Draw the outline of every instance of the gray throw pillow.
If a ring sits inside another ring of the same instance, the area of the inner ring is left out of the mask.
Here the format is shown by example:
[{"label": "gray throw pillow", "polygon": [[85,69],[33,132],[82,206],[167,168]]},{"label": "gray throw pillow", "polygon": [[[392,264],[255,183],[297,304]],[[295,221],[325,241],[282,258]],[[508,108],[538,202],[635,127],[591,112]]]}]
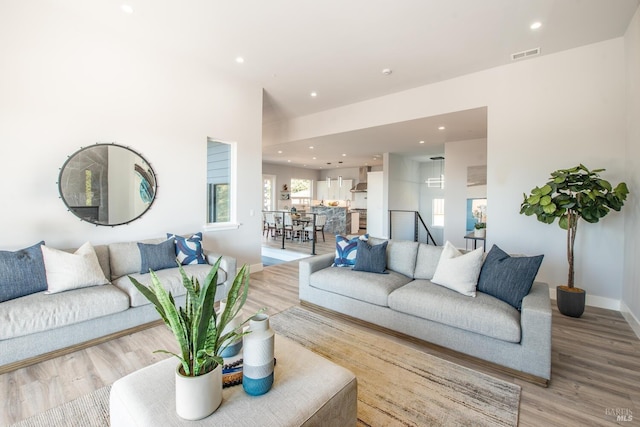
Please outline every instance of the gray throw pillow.
[{"label": "gray throw pillow", "polygon": [[144,274],[149,273],[150,270],[159,270],[177,267],[178,263],[176,259],[175,244],[174,239],[170,239],[158,244],[147,244],[138,242],[137,244],[139,248],[141,257],[141,263],[140,274]]},{"label": "gray throw pillow", "polygon": [[529,293],[540,266],[543,259],[543,255],[528,257],[513,257],[502,250],[496,245],[493,245],[485,260],[481,270],[478,282],[477,290],[484,293],[491,295],[503,301],[508,303],[517,309],[521,311],[522,299]]},{"label": "gray throw pillow", "polygon": [[386,250],[388,242],[385,242],[379,245],[371,246],[365,241],[358,241],[357,256],[353,270],[358,271],[362,271],[382,274],[386,274]]},{"label": "gray throw pillow", "polygon": [[7,251],[0,251],[0,302],[6,301],[46,290],[47,286],[46,275],[41,247],[45,243],[42,241],[33,246],[13,252]]}]

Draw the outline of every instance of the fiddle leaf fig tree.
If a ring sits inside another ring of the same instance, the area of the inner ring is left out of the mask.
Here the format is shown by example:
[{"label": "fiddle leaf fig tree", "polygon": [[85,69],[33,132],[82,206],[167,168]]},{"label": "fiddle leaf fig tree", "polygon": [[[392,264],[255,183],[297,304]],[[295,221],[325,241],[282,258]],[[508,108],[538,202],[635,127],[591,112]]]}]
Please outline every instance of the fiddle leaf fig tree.
[{"label": "fiddle leaf fig tree", "polygon": [[574,288],[574,246],[578,223],[581,218],[589,223],[596,223],[612,210],[620,211],[629,192],[627,186],[623,181],[614,188],[607,180],[600,178],[599,173],[606,169],[598,169],[590,170],[581,164],[573,168],[557,170],[551,173],[550,181],[541,187],[535,187],[528,196],[524,194],[524,200],[521,205],[520,213],[528,216],[535,215],[540,222],[551,224],[558,218],[560,227],[567,231],[567,258],[569,267],[567,288]]}]

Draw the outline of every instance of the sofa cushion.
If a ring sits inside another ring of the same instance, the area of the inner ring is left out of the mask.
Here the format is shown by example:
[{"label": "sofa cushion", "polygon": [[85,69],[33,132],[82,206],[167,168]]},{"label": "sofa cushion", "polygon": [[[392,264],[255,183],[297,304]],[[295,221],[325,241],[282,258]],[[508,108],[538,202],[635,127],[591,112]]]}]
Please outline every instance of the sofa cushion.
[{"label": "sofa cushion", "polygon": [[[141,265],[141,258],[140,251],[135,241],[125,242],[112,243],[108,245],[110,262],[111,275],[111,279],[115,279],[126,275],[139,272]],[[165,239],[158,238],[156,239],[148,239],[139,242],[152,244],[164,242]]]},{"label": "sofa cushion", "polygon": [[387,252],[387,268],[400,273],[406,276],[413,278],[416,265],[416,260],[419,246],[419,242],[395,240],[390,240]]},{"label": "sofa cushion", "polygon": [[433,277],[443,250],[443,247],[420,243],[418,249],[415,270],[413,277],[416,279],[422,279],[431,280]]},{"label": "sofa cushion", "polygon": [[393,291],[411,281],[411,279],[399,273],[390,270],[388,274],[375,274],[343,268],[325,268],[311,274],[309,280],[310,286],[330,292],[363,301],[369,303],[381,306],[386,307],[388,295]]},{"label": "sofa cushion", "polygon": [[335,258],[333,266],[336,267],[353,267],[356,261],[358,244],[359,241],[368,239],[368,235],[366,234],[350,238],[339,235],[336,235],[336,247]]},{"label": "sofa cushion", "polygon": [[45,270],[41,247],[45,243],[42,241],[30,247],[16,251],[0,251],[0,302],[6,301],[46,290],[47,286]]},{"label": "sofa cushion", "polygon": [[167,239],[175,239],[175,253],[178,260],[182,265],[199,264],[208,264],[203,253],[202,244],[202,233],[198,232],[188,237],[167,233]]},{"label": "sofa cushion", "polygon": [[358,271],[362,271],[381,274],[384,274],[387,266],[386,253],[388,242],[385,242],[379,245],[371,246],[365,241],[360,240],[358,243],[358,253],[353,270]]},{"label": "sofa cushion", "polygon": [[127,296],[112,285],[108,285],[84,288],[62,293],[48,294],[40,292],[0,304],[0,340],[8,339],[57,328],[124,311],[129,308],[129,301]]},{"label": "sofa cushion", "polygon": [[464,254],[454,247],[451,243],[447,241],[444,247],[435,272],[431,280],[432,282],[456,291],[464,295],[474,297],[476,296],[476,287],[483,260],[483,248],[479,248],[471,252]]},{"label": "sofa cushion", "polygon": [[95,251],[92,245],[88,241],[73,253],[52,248],[43,245],[41,248],[44,261],[48,287],[46,293],[48,294],[86,287],[93,286],[103,285],[109,282],[104,273],[100,265]]},{"label": "sofa cushion", "polygon": [[529,292],[542,261],[543,255],[531,257],[519,256],[513,257],[502,250],[496,245],[493,245],[486,258],[481,270],[478,282],[477,290],[488,294],[508,303],[520,311],[522,300]]},{"label": "sofa cushion", "polygon": [[[134,273],[129,275],[121,277],[112,281],[112,283],[129,296],[130,304],[133,307],[149,304],[149,302],[135,287],[129,278],[129,276],[133,277],[145,286],[151,286],[151,274],[146,274]],[[155,272],[163,287],[175,297],[186,294],[186,290],[183,285],[181,276],[178,267],[160,270]],[[196,278],[202,284],[204,280],[213,267],[207,264],[194,264],[182,266],[187,276]],[[218,271],[217,285],[224,283],[227,279],[227,274],[224,270],[220,269]]]},{"label": "sofa cushion", "polygon": [[476,293],[476,298],[469,298],[455,291],[432,283],[426,280],[416,280],[390,293],[388,300],[390,309],[468,331],[505,341],[517,343],[521,341],[520,313],[510,305],[491,296],[480,292]]},{"label": "sofa cushion", "polygon": [[175,267],[179,264],[176,259],[175,244],[175,240],[172,239],[156,244],[137,243],[140,253],[141,259],[140,274],[147,274],[151,270],[155,271]]}]

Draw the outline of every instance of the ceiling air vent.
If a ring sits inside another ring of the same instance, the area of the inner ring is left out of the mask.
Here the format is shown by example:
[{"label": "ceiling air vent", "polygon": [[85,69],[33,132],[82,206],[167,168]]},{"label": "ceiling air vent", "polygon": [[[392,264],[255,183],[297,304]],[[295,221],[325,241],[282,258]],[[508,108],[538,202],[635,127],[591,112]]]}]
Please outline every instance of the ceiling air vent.
[{"label": "ceiling air vent", "polygon": [[540,54],[540,47],[532,49],[511,54],[511,59],[513,60],[517,60],[529,57],[531,56],[535,56]]}]

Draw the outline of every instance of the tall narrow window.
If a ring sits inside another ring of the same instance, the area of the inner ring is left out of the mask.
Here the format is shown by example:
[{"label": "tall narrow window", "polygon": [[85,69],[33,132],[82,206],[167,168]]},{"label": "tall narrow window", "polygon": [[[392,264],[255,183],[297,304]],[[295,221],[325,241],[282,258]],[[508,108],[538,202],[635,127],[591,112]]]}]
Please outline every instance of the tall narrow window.
[{"label": "tall narrow window", "polygon": [[229,143],[214,140],[209,138],[207,141],[207,223],[228,223],[233,221],[233,174],[232,168],[234,159],[233,152],[233,145]]},{"label": "tall narrow window", "polygon": [[433,199],[432,204],[432,226],[437,227],[444,227],[444,203],[445,199]]},{"label": "tall narrow window", "polygon": [[263,175],[263,185],[262,189],[263,193],[263,211],[272,211],[276,209],[275,202],[275,185],[276,175]]}]

